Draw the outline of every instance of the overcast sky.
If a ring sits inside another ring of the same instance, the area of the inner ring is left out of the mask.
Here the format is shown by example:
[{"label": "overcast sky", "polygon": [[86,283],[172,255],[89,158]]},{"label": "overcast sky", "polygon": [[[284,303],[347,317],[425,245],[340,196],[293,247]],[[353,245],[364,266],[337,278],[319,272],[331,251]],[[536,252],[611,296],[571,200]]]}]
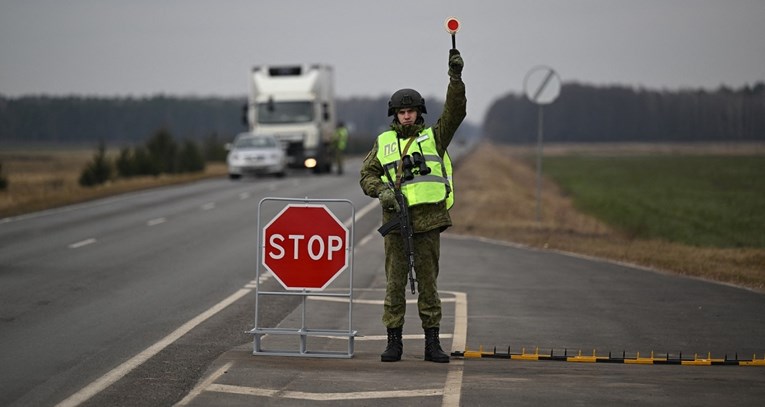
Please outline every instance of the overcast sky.
[{"label": "overcast sky", "polygon": [[324,63],[334,65],[337,94],[342,97],[388,95],[403,86],[418,89],[427,97],[444,97],[450,36],[443,27],[446,17],[458,16],[462,26],[456,40],[465,60],[464,78],[468,91],[469,120],[479,124],[492,101],[510,92],[523,93],[523,78],[530,69],[541,64],[555,68],[564,82],[575,81],[594,84],[618,84],[655,89],[738,87],[765,80],[765,0],[415,0],[409,1],[331,0],[0,0],[0,95],[15,96],[31,94],[125,96],[157,95],[245,96],[250,66],[263,64]]}]

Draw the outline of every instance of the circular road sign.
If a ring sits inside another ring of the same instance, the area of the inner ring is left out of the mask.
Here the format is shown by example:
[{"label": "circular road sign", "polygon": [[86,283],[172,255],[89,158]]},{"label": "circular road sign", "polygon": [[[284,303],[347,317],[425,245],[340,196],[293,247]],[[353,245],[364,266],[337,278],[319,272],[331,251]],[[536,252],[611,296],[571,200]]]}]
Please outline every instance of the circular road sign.
[{"label": "circular road sign", "polygon": [[536,104],[543,105],[553,103],[557,98],[561,89],[561,81],[556,71],[549,67],[545,66],[537,66],[528,72],[524,80],[524,90],[526,95],[529,100]]},{"label": "circular road sign", "polygon": [[457,33],[459,31],[460,27],[460,23],[458,19],[454,17],[450,17],[445,20],[445,28],[448,33],[453,34]]},{"label": "circular road sign", "polygon": [[349,260],[349,246],[348,229],[323,205],[288,205],[263,228],[263,239],[262,258],[263,264],[287,290],[323,290],[340,274],[347,268]]}]

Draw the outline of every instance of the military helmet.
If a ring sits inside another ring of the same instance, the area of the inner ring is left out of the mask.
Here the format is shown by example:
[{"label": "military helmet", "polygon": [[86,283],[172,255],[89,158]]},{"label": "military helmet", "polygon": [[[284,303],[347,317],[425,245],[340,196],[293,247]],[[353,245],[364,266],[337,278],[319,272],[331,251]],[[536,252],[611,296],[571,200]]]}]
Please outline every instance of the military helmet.
[{"label": "military helmet", "polygon": [[388,116],[394,116],[398,110],[404,108],[418,108],[419,112],[423,114],[427,113],[424,99],[420,94],[420,93],[413,89],[405,88],[397,91],[392,95],[388,103]]}]

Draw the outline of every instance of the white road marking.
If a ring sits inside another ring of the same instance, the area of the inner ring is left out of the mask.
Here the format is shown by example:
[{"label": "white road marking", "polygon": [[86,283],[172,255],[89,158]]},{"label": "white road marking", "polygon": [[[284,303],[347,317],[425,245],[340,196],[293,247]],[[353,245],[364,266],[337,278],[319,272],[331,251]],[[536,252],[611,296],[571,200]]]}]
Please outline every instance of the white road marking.
[{"label": "white road marking", "polygon": [[85,246],[95,243],[96,243],[96,239],[92,238],[89,238],[69,245],[68,247],[72,249],[76,249]]},{"label": "white road marking", "polygon": [[190,391],[189,394],[176,404],[175,406],[185,406],[200,394],[205,389],[214,383],[215,380],[221,376],[232,366],[234,362],[229,362],[220,368]]},{"label": "white road marking", "polygon": [[[315,296],[307,296],[306,298],[310,300],[322,301],[331,302],[341,302],[348,303],[348,299],[346,298],[331,297]],[[354,299],[354,304],[380,305],[384,305],[384,300],[376,300]],[[448,303],[457,302],[456,298],[442,298],[441,301],[443,303]],[[406,304],[416,304],[418,299],[414,298],[410,298],[406,300]]]},{"label": "white road marking", "polygon": [[260,279],[250,281],[249,283],[245,285],[245,288],[249,288],[256,289],[258,284],[262,284],[273,276],[272,275],[271,273],[264,273],[258,278]]},{"label": "white road marking", "polygon": [[[372,210],[378,205],[377,201],[371,201],[363,208],[356,213],[356,219],[358,220],[360,219]],[[345,227],[350,227],[352,222],[352,218],[348,218],[344,223]]]},{"label": "white road marking", "polygon": [[[387,335],[370,335],[366,336],[356,336],[355,339],[357,341],[387,341]],[[424,334],[404,334],[402,336],[404,340],[424,340]],[[454,334],[442,333],[438,336],[442,339],[452,338]],[[328,337],[331,338],[337,338],[335,337]]]},{"label": "white road marking", "polygon": [[243,192],[239,194],[239,196],[240,200],[244,200],[249,199],[251,195],[250,194],[249,192]]},{"label": "white road marking", "polygon": [[[442,396],[442,406],[450,407],[459,406],[460,402],[464,368],[464,361],[460,359],[453,359],[449,365],[443,389],[424,389],[408,390],[329,393],[323,393],[288,391],[212,383],[219,375],[220,369],[200,385],[198,389],[194,389],[194,395],[187,396],[184,400],[188,403],[203,391],[282,399],[295,399],[317,401],[334,401],[418,397]],[[452,351],[465,351],[467,327],[467,295],[463,292],[443,291],[455,297],[442,299],[442,302],[455,302],[455,322],[453,334],[441,334],[440,338],[452,338]],[[387,340],[387,336],[383,335],[358,336],[355,340]],[[424,335],[420,334],[409,334],[403,336],[403,340],[423,339]],[[339,299],[328,297],[314,296],[309,298],[313,300],[334,301]],[[383,304],[382,300],[357,301],[364,304],[373,305]],[[369,289],[363,289],[359,291],[374,291]]]},{"label": "white road marking", "polygon": [[245,395],[267,397],[275,397],[283,399],[295,399],[317,401],[329,401],[352,400],[416,397],[420,397],[439,396],[443,394],[443,389],[437,389],[400,390],[386,391],[355,392],[341,393],[320,393],[264,389],[218,384],[214,384],[205,389],[209,391]]},{"label": "white road marking", "polygon": [[215,202],[210,202],[201,206],[201,209],[204,210],[209,210],[214,209],[216,205]]},{"label": "white road marking", "polygon": [[159,217],[161,218],[150,219],[152,220],[147,221],[147,225],[149,226],[153,226],[161,224],[166,222],[168,220],[164,217]]},{"label": "white road marking", "polygon": [[[464,363],[464,359],[453,359],[450,364],[445,383],[443,394],[442,406],[460,406],[461,390],[463,379]],[[467,295],[463,292],[451,292],[455,297],[456,301],[455,305],[454,328],[452,343],[452,351],[464,351],[466,346],[467,324]]]},{"label": "white road marking", "polygon": [[241,289],[184,324],[162,339],[83,388],[57,405],[57,407],[71,407],[80,405],[119,380],[136,368],[174,342],[200,324],[238,300],[251,292],[251,289]]},{"label": "white road marking", "polygon": [[359,242],[358,247],[363,246],[375,237],[376,237],[376,233],[374,232],[372,232],[366,236]]}]

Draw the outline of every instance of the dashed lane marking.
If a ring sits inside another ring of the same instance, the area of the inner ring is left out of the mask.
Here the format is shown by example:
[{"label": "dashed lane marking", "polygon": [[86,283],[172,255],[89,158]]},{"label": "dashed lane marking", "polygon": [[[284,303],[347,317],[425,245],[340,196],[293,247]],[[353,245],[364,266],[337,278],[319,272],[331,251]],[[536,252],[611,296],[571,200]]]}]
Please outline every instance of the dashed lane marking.
[{"label": "dashed lane marking", "polygon": [[147,226],[155,226],[166,222],[168,220],[164,217],[160,217],[158,218],[152,219],[148,221],[147,222]]},{"label": "dashed lane marking", "polygon": [[96,239],[92,238],[90,238],[74,243],[70,244],[68,247],[72,249],[75,249],[83,247],[92,244],[96,243]]}]

